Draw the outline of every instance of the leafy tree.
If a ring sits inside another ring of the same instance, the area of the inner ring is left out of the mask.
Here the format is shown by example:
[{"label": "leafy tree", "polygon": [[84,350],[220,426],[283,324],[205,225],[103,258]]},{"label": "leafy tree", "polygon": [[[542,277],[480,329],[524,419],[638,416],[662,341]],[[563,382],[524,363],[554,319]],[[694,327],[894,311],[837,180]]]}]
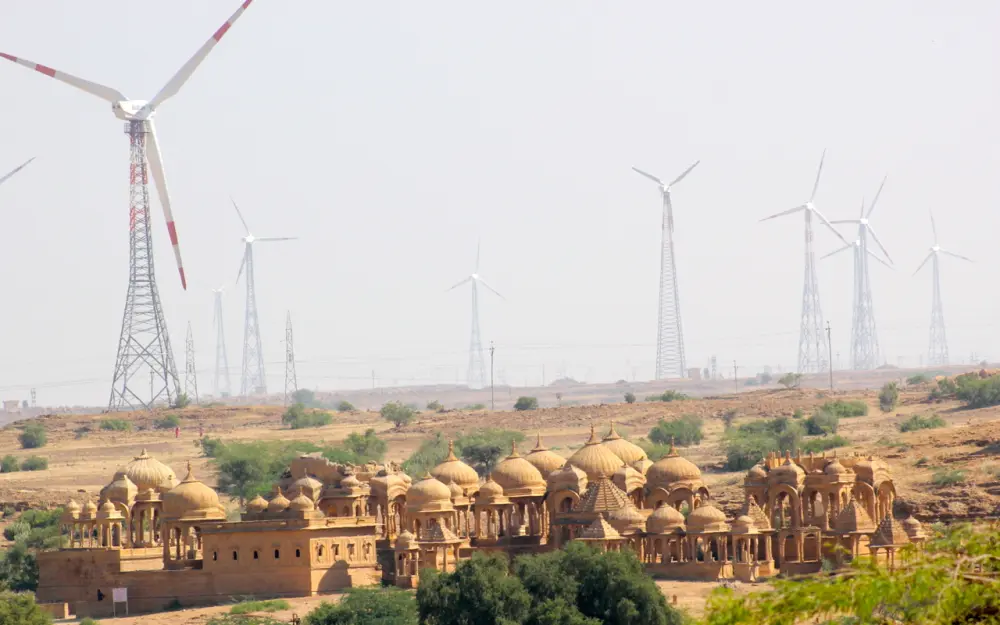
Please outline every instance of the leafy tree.
[{"label": "leafy tree", "polygon": [[185,408],[190,405],[191,401],[189,397],[186,393],[182,392],[177,395],[175,399],[171,405],[171,408],[177,409],[181,409]]},{"label": "leafy tree", "polygon": [[648,438],[654,443],[662,445],[672,442],[678,446],[688,446],[698,444],[703,440],[702,424],[704,420],[696,415],[687,414],[672,421],[661,419],[658,423],[649,433]]},{"label": "leafy tree", "polygon": [[45,458],[33,455],[28,457],[22,462],[20,467],[22,471],[31,471],[46,470],[48,467],[48,460]]},{"label": "leafy tree", "polygon": [[392,401],[383,405],[380,411],[382,418],[392,423],[398,429],[410,423],[414,417],[414,410],[397,401]]},{"label": "leafy tree", "polygon": [[514,410],[521,411],[529,411],[538,409],[538,401],[536,397],[520,396],[514,404]]},{"label": "leafy tree", "polygon": [[304,618],[304,625],[418,625],[417,603],[411,593],[398,589],[355,588],[348,591],[347,595],[337,604],[324,602]]},{"label": "leafy tree", "polygon": [[[29,549],[25,541],[19,540],[11,547],[2,553],[0,560],[0,580],[6,588],[15,591],[36,591],[38,583],[38,566],[36,557],[33,551]],[[1,618],[0,623],[4,623]]]},{"label": "leafy tree", "polygon": [[474,468],[482,475],[488,474],[495,466],[500,459],[505,457],[510,453],[513,444],[524,440],[524,434],[518,431],[495,429],[491,428],[476,431],[458,438],[455,442],[456,451],[460,457]]},{"label": "leafy tree", "polygon": [[879,404],[882,412],[889,412],[895,409],[898,403],[899,397],[899,393],[897,384],[894,380],[886,383],[881,389],[879,395]]},{"label": "leafy tree", "polygon": [[426,404],[426,409],[434,411],[440,411],[444,410],[444,406],[437,400],[433,400]]},{"label": "leafy tree", "polygon": [[355,412],[356,410],[355,406],[346,400],[341,400],[336,406],[336,410],[339,412]]},{"label": "leafy tree", "polygon": [[810,435],[819,435],[832,434],[837,432],[839,418],[836,414],[820,410],[804,421],[806,429],[806,433]]},{"label": "leafy tree", "polygon": [[16,456],[8,454],[3,457],[0,461],[0,472],[5,473],[20,471],[20,465]]},{"label": "leafy tree", "polygon": [[52,623],[51,617],[36,604],[33,594],[25,592],[5,592],[0,593],[0,625],[48,625]]},{"label": "leafy tree", "polygon": [[368,428],[363,435],[353,432],[348,435],[343,444],[344,448],[354,454],[357,458],[356,463],[361,463],[373,461],[379,461],[383,459],[387,450],[388,446],[387,442],[379,438],[373,428]]},{"label": "leafy tree", "polygon": [[630,391],[624,394],[624,399],[626,403],[631,404],[635,403],[636,399],[636,398],[635,394]]},{"label": "leafy tree", "polygon": [[906,383],[911,386],[919,385],[925,383],[929,380],[929,375],[922,373],[911,376],[907,378]]},{"label": "leafy tree", "polygon": [[965,403],[966,407],[973,408],[992,406],[1000,404],[1000,375],[995,375],[982,379],[969,374],[965,374],[956,378],[957,388],[955,392],[956,397]]},{"label": "leafy tree", "polygon": [[[403,462],[402,467],[407,474],[419,477],[423,475],[446,458],[448,453],[448,441],[439,430],[432,436],[422,441],[419,447]],[[461,451],[456,443],[456,453]]]},{"label": "leafy tree", "polygon": [[432,569],[425,569],[421,572],[417,595],[418,613],[421,625],[520,625],[526,621],[531,604],[531,597],[520,580],[510,573],[508,559],[502,554],[485,554],[477,551],[471,559],[461,563],[453,573],[442,574]]},{"label": "leafy tree", "polygon": [[797,388],[799,387],[803,376],[799,373],[787,373],[780,378],[779,377],[778,383],[785,387],[786,389]]},{"label": "leafy tree", "polygon": [[43,447],[47,441],[47,435],[44,426],[38,423],[34,423],[26,426],[18,437],[23,449],[31,449]]},{"label": "leafy tree", "polygon": [[768,420],[760,420],[743,424],[724,433],[723,439],[727,456],[726,466],[728,470],[735,471],[748,469],[759,462],[768,452],[786,450],[793,453],[800,448],[804,434],[804,429],[800,422],[783,417]]},{"label": "leafy tree", "polygon": [[294,403],[301,404],[308,407],[318,407],[319,405],[316,400],[315,393],[309,389],[298,389],[293,392],[291,396]]}]

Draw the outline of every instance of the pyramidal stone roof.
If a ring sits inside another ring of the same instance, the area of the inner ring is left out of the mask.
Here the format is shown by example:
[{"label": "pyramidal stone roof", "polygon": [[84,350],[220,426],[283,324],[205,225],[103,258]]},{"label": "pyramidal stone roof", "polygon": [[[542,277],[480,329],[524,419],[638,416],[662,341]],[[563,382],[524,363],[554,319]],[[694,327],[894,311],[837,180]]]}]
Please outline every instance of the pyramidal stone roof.
[{"label": "pyramidal stone roof", "polygon": [[574,512],[608,512],[626,507],[630,502],[627,495],[611,482],[607,476],[601,475],[598,479],[589,483],[587,489],[575,508]]},{"label": "pyramidal stone roof", "polygon": [[460,540],[453,532],[441,523],[435,523],[426,528],[421,529],[419,539],[420,542],[444,543],[456,541]]},{"label": "pyramidal stone roof", "polygon": [[752,518],[754,522],[754,526],[759,530],[767,530],[771,529],[771,524],[765,512],[759,506],[754,499],[750,498],[748,502],[744,507],[743,514]]},{"label": "pyramidal stone roof", "polygon": [[605,520],[603,516],[599,516],[595,521],[581,532],[581,539],[598,540],[603,540],[618,539],[622,536]]},{"label": "pyramidal stone roof", "polygon": [[845,532],[874,532],[876,528],[874,523],[864,508],[852,496],[848,504],[840,513],[837,517],[835,525],[836,529]]},{"label": "pyramidal stone roof", "polygon": [[909,536],[906,532],[901,523],[897,522],[891,514],[885,517],[879,525],[877,530],[871,541],[871,546],[880,547],[905,545],[910,542]]}]

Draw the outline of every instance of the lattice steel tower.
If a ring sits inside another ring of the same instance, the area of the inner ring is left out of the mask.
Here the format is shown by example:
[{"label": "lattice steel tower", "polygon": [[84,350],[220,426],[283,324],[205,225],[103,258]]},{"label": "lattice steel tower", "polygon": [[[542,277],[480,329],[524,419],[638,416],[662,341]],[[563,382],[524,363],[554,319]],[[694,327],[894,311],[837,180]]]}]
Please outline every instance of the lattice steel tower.
[{"label": "lattice steel tower", "polygon": [[662,220],[660,282],[659,287],[658,320],[656,367],[656,379],[671,377],[686,377],[686,362],[673,235],[674,228],[671,198],[671,188],[689,174],[701,162],[697,161],[668,185],[655,176],[633,167],[634,171],[658,184],[662,199]]},{"label": "lattice steel tower", "polygon": [[[130,139],[130,183],[129,187],[130,215],[130,275],[108,410],[150,408],[157,402],[173,403],[179,390],[179,382],[169,337],[155,278],[151,231],[146,148],[148,122],[144,120],[132,120],[125,123],[125,129]],[[136,375],[149,370],[151,398],[145,401],[147,375]]]},{"label": "lattice steel tower", "polygon": [[938,244],[938,240],[935,221],[932,213],[930,217],[934,241],[929,253],[915,271],[914,276],[930,259],[932,263],[932,305],[929,346],[929,366],[949,365],[949,358],[940,285],[939,256],[943,254],[973,263],[970,258],[945,250]]},{"label": "lattice steel tower", "polygon": [[213,320],[216,330],[216,352],[214,382],[213,389],[216,397],[229,397],[231,393],[231,388],[227,353],[226,348],[223,315],[222,298],[223,288],[213,289],[214,297],[214,305]]},{"label": "lattice steel tower", "polygon": [[192,328],[190,320],[187,325],[185,360],[185,384],[184,388],[189,400],[197,404],[199,400],[194,342]]},{"label": "lattice steel tower", "polygon": [[285,344],[286,348],[285,353],[285,375],[284,404],[288,405],[288,398],[298,390],[293,339],[293,333],[290,312],[289,310],[286,315]]}]

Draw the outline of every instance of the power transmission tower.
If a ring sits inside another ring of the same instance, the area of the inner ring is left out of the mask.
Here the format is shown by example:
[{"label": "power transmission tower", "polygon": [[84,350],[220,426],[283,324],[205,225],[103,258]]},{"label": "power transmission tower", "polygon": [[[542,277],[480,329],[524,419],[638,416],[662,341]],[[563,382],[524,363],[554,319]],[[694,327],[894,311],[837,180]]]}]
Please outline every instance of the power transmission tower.
[{"label": "power transmission tower", "polygon": [[216,329],[216,353],[214,383],[214,393],[216,397],[229,397],[231,393],[231,388],[225,338],[222,302],[223,288],[212,290],[215,297],[213,319]]},{"label": "power transmission tower", "polygon": [[199,403],[194,343],[192,328],[190,321],[187,326],[185,358],[185,392],[190,400],[193,400],[195,404]]},{"label": "power transmission tower", "polygon": [[295,365],[295,359],[293,341],[293,333],[291,319],[289,310],[286,317],[286,328],[285,333],[286,355],[284,399],[284,404],[287,405],[289,397],[294,394],[297,389],[297,379]]},{"label": "power transmission tower", "polygon": [[244,263],[245,265],[247,290],[246,295],[245,325],[241,382],[241,395],[245,397],[253,393],[260,394],[266,394],[266,381],[256,301],[253,256],[253,247],[247,242],[245,249]]},{"label": "power transmission tower", "polygon": [[[151,408],[157,402],[172,403],[179,390],[179,382],[167,328],[156,284],[151,233],[146,146],[149,122],[145,120],[126,121],[126,131],[130,139],[130,185],[129,190],[130,212],[130,275],[108,408],[112,410]],[[137,382],[145,380],[140,371],[149,371],[151,381],[149,401],[143,399],[144,392]]]}]

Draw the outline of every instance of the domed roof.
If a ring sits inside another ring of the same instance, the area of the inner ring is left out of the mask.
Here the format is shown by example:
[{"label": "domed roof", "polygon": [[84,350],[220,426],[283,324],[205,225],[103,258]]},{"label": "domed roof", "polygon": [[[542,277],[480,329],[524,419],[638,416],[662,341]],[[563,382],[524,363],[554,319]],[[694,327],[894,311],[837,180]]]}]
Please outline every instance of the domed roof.
[{"label": "domed roof", "polygon": [[731,526],[732,533],[741,534],[757,533],[754,519],[748,515],[742,515],[734,520]]},{"label": "domed roof", "polygon": [[424,509],[451,509],[451,491],[445,484],[428,473],[424,478],[412,485],[407,492],[406,497],[407,509],[417,511]]},{"label": "domed roof", "polygon": [[361,487],[361,481],[353,474],[349,474],[342,479],[340,483],[340,487],[344,489],[353,489]]},{"label": "domed roof", "polygon": [[833,460],[824,467],[824,473],[827,475],[841,475],[849,473],[851,471],[840,463],[838,459],[834,456]]},{"label": "domed roof", "polygon": [[394,547],[398,550],[405,550],[413,548],[415,538],[413,534],[407,530],[403,530],[398,536]]},{"label": "domed roof", "polygon": [[593,426],[591,426],[591,435],[589,440],[568,459],[567,463],[582,469],[587,475],[589,480],[595,480],[600,475],[608,476],[613,475],[616,470],[624,464],[623,460],[602,444],[597,437]]},{"label": "domed roof", "polygon": [[746,476],[748,480],[755,481],[765,480],[767,476],[767,472],[763,466],[759,463],[751,468],[748,472]]},{"label": "domed roof", "polygon": [[621,533],[630,530],[645,531],[647,520],[645,516],[635,508],[635,506],[630,503],[620,508],[612,511],[607,516],[608,520],[615,529]]},{"label": "domed roof", "polygon": [[725,513],[710,503],[705,503],[693,510],[688,516],[686,520],[686,524],[688,532],[693,532],[697,531],[706,532],[728,531],[729,527],[727,523]]},{"label": "domed roof", "polygon": [[278,492],[270,501],[267,506],[267,511],[270,513],[278,513],[283,512],[288,509],[290,502],[284,495],[280,488],[278,488]]},{"label": "domed roof", "polygon": [[112,481],[101,490],[100,494],[102,498],[127,504],[131,504],[138,492],[136,485],[128,478],[125,470],[120,470],[115,473]]},{"label": "domed roof", "polygon": [[492,479],[492,475],[489,475],[486,482],[480,487],[476,500],[476,504],[492,504],[509,503],[509,499],[504,494],[504,490],[497,482]]},{"label": "domed roof", "polygon": [[174,520],[192,520],[196,519],[215,520],[224,520],[226,515],[215,491],[195,478],[189,461],[187,475],[181,483],[163,495],[163,514],[165,519]]},{"label": "domed roof", "polygon": [[610,430],[603,440],[602,445],[611,451],[622,460],[625,464],[630,464],[648,457],[643,449],[621,437],[617,432],[612,421],[610,426]]},{"label": "domed roof", "polygon": [[687,482],[701,480],[701,473],[697,466],[677,453],[672,442],[668,454],[653,464],[646,473],[647,483],[650,488],[660,487],[669,490],[672,485],[679,482]]},{"label": "domed roof", "polygon": [[460,498],[464,496],[464,492],[461,487],[457,485],[454,481],[450,481],[447,486],[451,492],[452,499]]},{"label": "domed roof", "polygon": [[125,474],[136,486],[139,492],[150,488],[162,492],[173,488],[176,483],[176,477],[174,473],[169,467],[150,456],[144,447],[140,454],[125,466]]},{"label": "domed roof", "polygon": [[64,512],[81,512],[81,506],[75,500],[71,499],[64,508]]},{"label": "domed roof", "polygon": [[322,482],[309,475],[306,475],[294,481],[290,488],[290,492],[302,493],[306,493],[310,492],[315,493],[319,493],[323,486]]},{"label": "domed roof", "polygon": [[87,501],[84,505],[82,511],[82,517],[92,517],[96,515],[98,510],[96,505],[91,501]]},{"label": "domed roof", "polygon": [[268,503],[265,499],[258,494],[247,503],[247,511],[251,513],[260,513],[267,509]]},{"label": "domed roof", "polygon": [[550,491],[555,491],[565,489],[574,490],[579,493],[585,492],[589,482],[586,473],[580,469],[567,462],[561,469],[551,472],[547,479]]},{"label": "domed roof", "polygon": [[782,464],[774,468],[769,473],[768,480],[778,482],[790,482],[797,483],[805,479],[805,470],[790,458],[790,453],[786,451],[785,460]]},{"label": "domed roof", "polygon": [[512,451],[508,457],[496,465],[492,473],[493,480],[503,488],[505,494],[509,496],[528,496],[544,494],[546,487],[546,483],[540,472],[535,466],[519,455],[516,449],[516,445],[512,442]]},{"label": "domed roof", "polygon": [[97,519],[104,519],[108,520],[115,519],[119,519],[123,518],[120,512],[116,508],[114,504],[110,501],[104,501],[99,508],[97,515]]},{"label": "domed roof", "polygon": [[649,468],[654,464],[647,456],[641,459],[636,461],[631,464],[632,468],[633,468],[640,473],[645,476]]},{"label": "domed roof", "polygon": [[566,463],[566,459],[560,455],[550,450],[543,444],[539,433],[537,437],[536,445],[524,459],[529,462],[539,471],[542,476],[547,476],[554,471],[563,467]]},{"label": "domed roof", "polygon": [[467,491],[475,490],[479,483],[479,475],[473,468],[459,459],[454,453],[454,446],[453,441],[449,441],[449,451],[448,455],[444,461],[433,468],[430,472],[431,475],[443,484],[453,481]]},{"label": "domed roof", "polygon": [[290,510],[303,512],[306,511],[312,511],[315,507],[311,499],[303,494],[300,494],[292,500],[289,505]]},{"label": "domed roof", "polygon": [[683,530],[685,526],[685,520],[681,512],[669,505],[664,505],[655,509],[647,520],[646,526],[649,533],[660,534],[664,534],[673,532],[677,530]]}]

